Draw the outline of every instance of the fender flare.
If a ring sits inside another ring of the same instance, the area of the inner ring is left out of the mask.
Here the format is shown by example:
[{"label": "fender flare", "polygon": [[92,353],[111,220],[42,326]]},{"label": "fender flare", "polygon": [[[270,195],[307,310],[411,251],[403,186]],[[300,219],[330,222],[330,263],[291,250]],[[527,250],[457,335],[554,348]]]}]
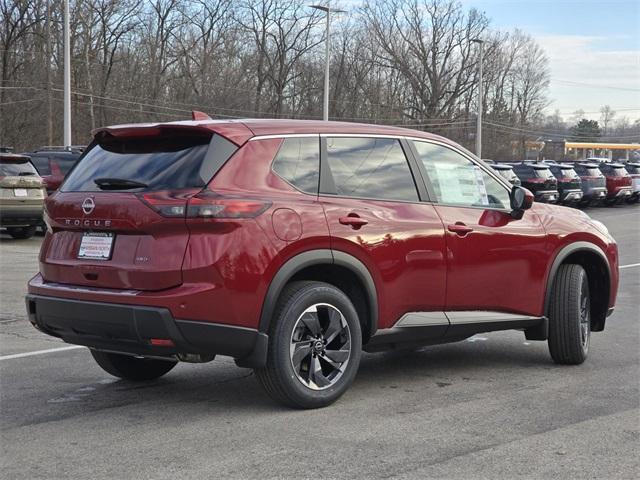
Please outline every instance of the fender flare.
[{"label": "fender flare", "polygon": [[579,241],[567,245],[561,249],[556,255],[550,269],[547,278],[544,306],[544,310],[543,314],[547,315],[549,305],[551,298],[551,291],[555,277],[560,266],[568,256],[576,252],[585,251],[596,254],[603,260],[607,270],[609,285],[611,285],[611,268],[607,257],[603,251],[596,245],[592,243],[583,241]]},{"label": "fender flare", "polygon": [[288,259],[279,269],[270,282],[263,304],[258,330],[262,333],[268,332],[278,299],[286,283],[298,272],[305,268],[316,265],[329,264],[339,265],[348,269],[357,276],[364,285],[371,316],[371,336],[377,330],[378,316],[378,304],[376,287],[373,278],[365,265],[355,257],[344,252],[328,249],[317,249],[303,252]]}]

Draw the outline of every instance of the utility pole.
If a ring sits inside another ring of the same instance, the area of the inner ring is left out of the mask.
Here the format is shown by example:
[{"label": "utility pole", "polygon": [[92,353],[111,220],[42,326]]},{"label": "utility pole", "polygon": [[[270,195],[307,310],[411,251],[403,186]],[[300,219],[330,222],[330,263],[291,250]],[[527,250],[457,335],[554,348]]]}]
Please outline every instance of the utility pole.
[{"label": "utility pole", "polygon": [[63,128],[63,140],[64,146],[68,148],[72,145],[71,134],[71,106],[70,83],[70,78],[71,74],[70,69],[70,49],[69,4],[69,0],[64,0],[64,99],[63,103],[64,107]]},{"label": "utility pole", "polygon": [[483,49],[484,41],[476,38],[471,41],[478,44],[479,52],[479,68],[478,66],[479,74],[477,103],[477,118],[476,141],[476,155],[478,158],[482,158],[482,126],[483,104]]},{"label": "utility pole", "polygon": [[326,28],[325,51],[325,70],[324,87],[323,110],[323,120],[328,122],[329,112],[329,78],[330,70],[329,72],[330,62],[330,13],[344,13],[344,11],[342,10],[331,8],[328,3],[326,6],[322,5],[311,5],[312,8],[326,12]]},{"label": "utility pole", "polygon": [[46,70],[47,92],[48,111],[47,120],[47,145],[53,145],[53,117],[51,74],[51,11],[51,0],[47,0],[46,5]]}]

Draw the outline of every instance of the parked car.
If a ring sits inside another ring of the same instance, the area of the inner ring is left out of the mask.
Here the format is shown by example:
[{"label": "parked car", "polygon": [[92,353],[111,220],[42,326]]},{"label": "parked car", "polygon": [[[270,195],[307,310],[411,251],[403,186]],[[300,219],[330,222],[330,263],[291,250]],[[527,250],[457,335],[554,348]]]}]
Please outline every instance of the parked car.
[{"label": "parked car", "polygon": [[638,203],[640,200],[640,161],[627,161],[624,165],[632,180],[632,194],[627,200],[628,203]]},{"label": "parked car", "polygon": [[583,196],[582,187],[582,181],[574,169],[573,165],[553,163],[548,165],[550,170],[556,178],[558,183],[559,199],[559,203],[570,206],[577,206],[581,201]]},{"label": "parked car", "polygon": [[517,175],[513,172],[513,166],[509,164],[499,163],[495,163],[490,166],[506,180],[513,185],[520,186],[521,182]]},{"label": "parked car", "polygon": [[65,149],[65,147],[43,147],[32,152],[25,153],[25,155],[29,155],[38,172],[43,179],[48,193],[50,194],[57,190],[66,175],[76,163],[82,153],[84,147],[77,146],[70,149]]},{"label": "parked car", "polygon": [[601,331],[614,307],[618,283],[617,246],[604,225],[580,211],[535,203],[530,191],[512,185],[461,146],[433,134],[387,126],[332,122],[261,119],[162,123],[105,127],[95,131],[95,141],[53,196],[46,201],[48,227],[40,255],[40,272],[28,282],[27,315],[37,329],[71,343],[88,346],[95,360],[108,373],[129,380],[151,380],[168,373],[178,361],[206,362],[218,355],[232,356],[238,365],[252,368],[268,393],[285,404],[303,408],[323,407],[339,398],[354,380],[362,352],[463,340],[479,332],[521,328],[529,340],[546,340],[555,363],[582,364],[590,347],[591,331]]},{"label": "parked car", "polygon": [[530,190],[534,195],[536,201],[546,203],[555,203],[559,200],[558,184],[557,180],[549,169],[549,165],[539,162],[524,162],[513,164],[513,170],[520,180],[522,186]]},{"label": "parked car", "polygon": [[600,170],[605,177],[607,189],[607,195],[604,202],[608,205],[613,205],[620,204],[631,198],[632,194],[632,180],[624,165],[619,163],[600,163]]},{"label": "parked car", "polygon": [[580,203],[581,206],[592,206],[597,205],[603,202],[607,195],[606,178],[601,172],[598,164],[587,162],[578,162],[572,164],[581,181],[583,196]]},{"label": "parked car", "polygon": [[37,225],[42,222],[43,202],[46,195],[41,179],[28,156],[0,152],[0,227],[4,228],[14,239],[26,239],[33,236]]}]

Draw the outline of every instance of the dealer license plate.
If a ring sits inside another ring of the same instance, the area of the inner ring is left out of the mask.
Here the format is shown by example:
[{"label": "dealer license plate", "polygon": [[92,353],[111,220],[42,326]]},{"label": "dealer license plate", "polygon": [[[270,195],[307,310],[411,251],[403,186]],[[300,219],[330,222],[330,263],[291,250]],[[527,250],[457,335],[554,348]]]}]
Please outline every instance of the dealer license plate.
[{"label": "dealer license plate", "polygon": [[109,260],[111,257],[113,242],[115,237],[113,233],[99,232],[85,232],[82,238],[78,254],[78,258],[101,260]]}]

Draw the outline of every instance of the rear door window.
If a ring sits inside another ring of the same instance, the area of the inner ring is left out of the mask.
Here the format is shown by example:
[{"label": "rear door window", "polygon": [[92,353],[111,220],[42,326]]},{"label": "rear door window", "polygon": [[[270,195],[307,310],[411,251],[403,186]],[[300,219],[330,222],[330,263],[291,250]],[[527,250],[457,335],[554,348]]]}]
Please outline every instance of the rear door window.
[{"label": "rear door window", "polygon": [[295,187],[304,192],[318,194],[320,157],[319,156],[319,137],[302,137],[300,138],[285,138],[274,160],[272,167],[275,173]]},{"label": "rear door window", "polygon": [[386,138],[327,137],[327,160],[335,185],[337,195],[343,196],[389,200],[412,201],[418,201],[418,194],[414,180],[405,155],[399,140]]},{"label": "rear door window", "polygon": [[[206,136],[169,138],[165,137],[155,137],[122,141],[112,141],[107,144],[95,145],[80,161],[67,178],[60,190],[64,192],[79,191],[90,192],[103,191],[95,181],[99,179],[116,179],[139,183],[141,187],[133,191],[149,191],[172,190],[204,187],[237,148],[234,144],[215,133],[212,138]],[[116,187],[108,190],[118,190]]]}]

